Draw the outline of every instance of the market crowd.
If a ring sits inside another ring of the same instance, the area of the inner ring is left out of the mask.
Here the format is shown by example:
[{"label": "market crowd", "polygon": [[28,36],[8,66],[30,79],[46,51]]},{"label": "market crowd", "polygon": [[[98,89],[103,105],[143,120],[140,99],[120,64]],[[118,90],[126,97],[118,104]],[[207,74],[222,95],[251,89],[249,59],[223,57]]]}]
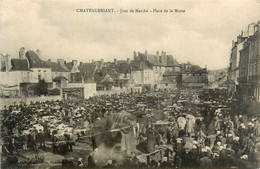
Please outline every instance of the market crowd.
[{"label": "market crowd", "polygon": [[[195,167],[208,168],[225,168],[236,167],[247,168],[254,167],[259,165],[259,118],[257,114],[248,116],[245,112],[239,111],[232,111],[232,104],[233,100],[232,96],[227,95],[225,90],[216,89],[214,90],[205,90],[181,90],[170,93],[156,92],[133,93],[127,94],[128,93],[96,96],[83,100],[69,100],[38,102],[27,104],[21,104],[6,106],[1,110],[1,137],[2,153],[6,158],[7,162],[12,163],[18,163],[17,157],[21,151],[31,151],[35,153],[40,149],[44,149],[47,141],[51,142],[52,153],[57,154],[63,154],[73,151],[73,147],[78,140],[86,138],[90,140],[93,152],[87,157],[87,161],[80,159],[64,159],[63,164],[66,165],[70,163],[74,166],[90,168],[140,167],[169,168],[191,168]],[[123,111],[127,112],[135,117],[136,123],[135,127],[131,126],[134,130],[136,150],[129,154],[125,155],[123,163],[115,160],[117,159],[109,159],[106,165],[100,166],[96,163],[101,159],[96,159],[95,154],[98,150],[98,146],[93,127],[97,128],[98,123],[96,122],[111,115]]]}]

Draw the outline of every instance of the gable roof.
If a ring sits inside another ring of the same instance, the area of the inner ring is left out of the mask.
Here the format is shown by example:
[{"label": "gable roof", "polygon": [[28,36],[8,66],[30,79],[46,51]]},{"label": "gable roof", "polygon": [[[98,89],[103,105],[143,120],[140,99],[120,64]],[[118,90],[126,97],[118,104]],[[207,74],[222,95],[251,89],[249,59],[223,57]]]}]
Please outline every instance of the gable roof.
[{"label": "gable roof", "polygon": [[85,73],[85,76],[89,77],[93,77],[94,73],[96,69],[96,65],[93,63],[83,63],[79,68],[79,70],[81,73]]},{"label": "gable roof", "polygon": [[148,69],[152,69],[151,64],[147,61],[135,61],[131,63],[132,70],[141,70]]},{"label": "gable roof", "polygon": [[167,61],[166,65],[163,66],[170,66],[168,67],[173,66],[180,66],[176,59],[172,57],[174,56],[171,55],[166,55],[167,59]]},{"label": "gable roof", "polygon": [[31,68],[50,68],[46,62],[46,61],[41,60],[37,54],[33,51],[27,51],[26,54],[26,56],[28,60],[30,67]]},{"label": "gable roof", "polygon": [[73,63],[71,62],[67,62],[65,66],[66,66],[69,71],[71,71],[73,67]]},{"label": "gable roof", "polygon": [[93,80],[96,69],[96,65],[93,63],[84,63],[79,67],[79,71],[82,72],[80,73],[84,75],[84,82],[87,83],[92,83],[95,81]]},{"label": "gable roof", "polygon": [[149,54],[147,59],[149,63],[155,66],[165,66],[158,60],[157,56],[153,55],[151,55]]},{"label": "gable roof", "polygon": [[66,69],[58,64],[59,63],[48,61],[45,63],[50,67],[52,72],[69,72],[68,69]]},{"label": "gable roof", "polygon": [[68,80],[66,77],[62,76],[58,76],[53,79],[54,82],[64,80],[62,79],[67,80]]},{"label": "gable roof", "polygon": [[130,64],[126,63],[125,63],[120,63],[116,65],[116,71],[121,74],[131,73],[130,72],[131,67]]},{"label": "gable roof", "polygon": [[31,71],[28,67],[28,63],[26,59],[11,59],[11,64],[12,66],[11,71]]}]

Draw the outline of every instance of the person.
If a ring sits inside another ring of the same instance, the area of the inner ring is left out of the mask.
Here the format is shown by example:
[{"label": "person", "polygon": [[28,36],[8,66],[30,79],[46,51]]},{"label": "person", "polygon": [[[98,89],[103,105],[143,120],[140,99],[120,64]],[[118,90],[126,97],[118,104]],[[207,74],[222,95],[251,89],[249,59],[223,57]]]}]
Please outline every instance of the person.
[{"label": "person", "polygon": [[174,149],[175,153],[175,157],[174,162],[176,167],[179,168],[183,165],[182,164],[183,158],[184,158],[186,153],[182,143],[182,139],[181,138],[177,138],[177,145],[175,147],[175,151]]},{"label": "person", "polygon": [[93,151],[97,148],[95,137],[96,136],[91,136],[92,147]]},{"label": "person", "polygon": [[192,167],[197,168],[198,166],[198,161],[199,153],[198,148],[194,143],[192,147],[192,148],[188,153],[187,167]]},{"label": "person", "polygon": [[172,128],[168,127],[166,132],[167,144],[170,144],[171,142],[172,134],[171,133],[171,129]]},{"label": "person", "polygon": [[57,144],[56,146],[57,141],[58,141],[56,136],[54,135],[53,134],[51,139],[52,141],[52,149],[54,154],[57,153],[58,149]]},{"label": "person", "polygon": [[210,138],[206,135],[206,137],[204,141],[204,145],[210,147],[211,146],[211,142]]},{"label": "person", "polygon": [[78,167],[83,168],[84,165],[83,160],[84,159],[80,158],[78,160]]},{"label": "person", "polygon": [[65,132],[64,135],[65,139],[66,137],[67,150],[68,150],[72,152],[73,151],[73,147],[74,141],[73,143],[72,136],[67,132]]},{"label": "person", "polygon": [[88,158],[88,166],[87,164],[88,168],[95,168],[96,166],[93,156],[93,153],[91,153]]},{"label": "person", "polygon": [[39,144],[40,142],[40,147],[45,147],[45,135],[43,131],[41,130],[43,129],[40,129],[38,134]]},{"label": "person", "polygon": [[156,140],[155,137],[155,132],[153,128],[151,127],[147,129],[147,151],[150,153],[155,151]]},{"label": "person", "polygon": [[226,165],[226,157],[227,159],[226,154],[226,145],[225,144],[222,146],[220,146],[220,150],[218,162],[216,163],[218,163],[218,167],[225,167]]},{"label": "person", "polygon": [[166,169],[171,167],[170,163],[167,161],[167,157],[163,157],[162,160],[162,162],[159,167],[162,168]]},{"label": "person", "polygon": [[236,161],[234,157],[235,153],[236,152],[232,149],[230,144],[227,144],[226,151],[226,165],[227,167],[231,167],[236,166]]},{"label": "person", "polygon": [[112,160],[108,160],[107,165],[106,165],[101,168],[114,168],[114,166],[112,164]]},{"label": "person", "polygon": [[199,161],[199,168],[213,168],[212,161],[208,158],[207,154],[207,150],[203,148],[202,151],[203,156]]}]

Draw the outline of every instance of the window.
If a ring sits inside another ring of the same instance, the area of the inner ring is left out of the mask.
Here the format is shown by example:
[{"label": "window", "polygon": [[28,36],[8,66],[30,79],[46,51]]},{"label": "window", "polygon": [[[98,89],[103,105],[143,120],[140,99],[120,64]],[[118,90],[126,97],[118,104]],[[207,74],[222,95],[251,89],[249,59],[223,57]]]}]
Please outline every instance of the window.
[{"label": "window", "polygon": [[43,71],[46,72],[46,70]]},{"label": "window", "polygon": [[38,72],[41,72],[41,70],[38,70]]},{"label": "window", "polygon": [[165,85],[166,86],[168,86],[167,82]]}]

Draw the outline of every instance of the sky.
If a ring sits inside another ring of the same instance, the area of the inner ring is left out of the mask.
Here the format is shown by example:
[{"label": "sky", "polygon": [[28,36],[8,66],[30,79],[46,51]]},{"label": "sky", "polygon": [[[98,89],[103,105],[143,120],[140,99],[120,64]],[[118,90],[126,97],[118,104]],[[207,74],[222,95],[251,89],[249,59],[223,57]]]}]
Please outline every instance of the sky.
[{"label": "sky", "polygon": [[[249,23],[260,21],[260,0],[145,0],[81,0],[47,0],[43,1],[27,0],[20,1],[16,0],[1,0],[1,53],[5,54],[8,53],[13,58],[18,58],[18,54],[20,47],[35,51],[40,48],[42,54],[41,58],[44,60],[50,59],[55,62],[59,57],[65,59],[66,61],[77,60],[84,62],[88,62],[93,59],[98,61],[102,58],[106,61],[113,61],[114,58],[119,59],[133,59],[133,51],[137,51],[143,52],[147,50],[149,54],[154,54],[158,51],[163,51],[177,59],[180,63],[190,61],[188,62],[212,69],[216,69],[227,68],[229,60],[232,42]],[[184,9],[185,13],[125,13],[121,14],[117,12],[111,13],[98,13],[76,12],[77,9],[84,9],[86,8],[114,8],[115,10],[146,9],[151,10],[158,9]]]}]

